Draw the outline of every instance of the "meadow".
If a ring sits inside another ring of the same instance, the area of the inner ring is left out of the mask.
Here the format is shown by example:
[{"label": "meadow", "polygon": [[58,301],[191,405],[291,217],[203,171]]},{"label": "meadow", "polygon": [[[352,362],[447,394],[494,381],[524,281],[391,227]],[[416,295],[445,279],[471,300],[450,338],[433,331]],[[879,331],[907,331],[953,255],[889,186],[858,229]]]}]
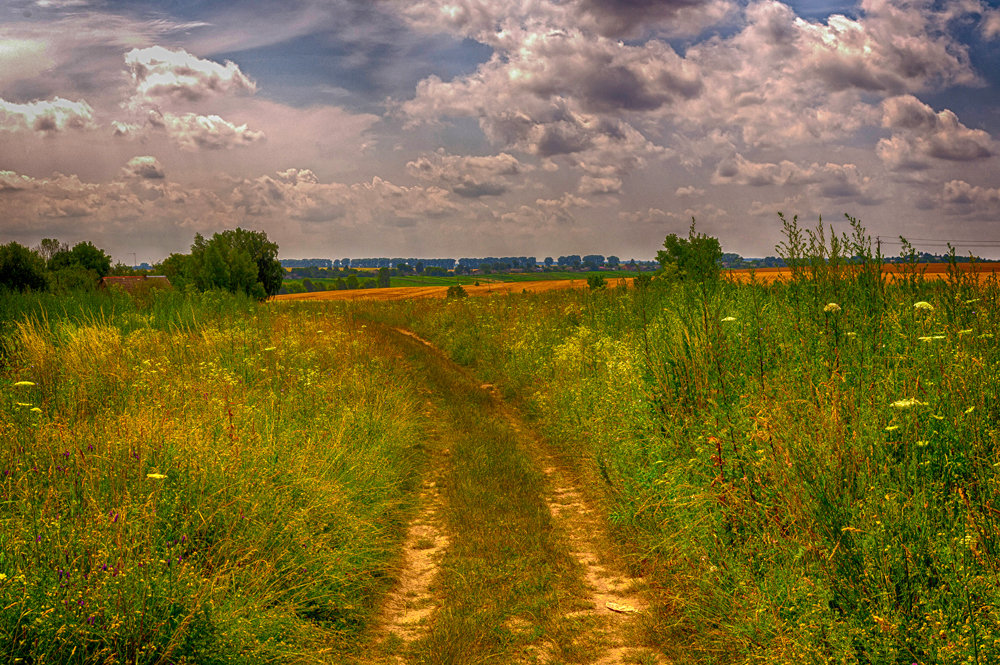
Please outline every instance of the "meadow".
[{"label": "meadow", "polygon": [[355,648],[385,590],[425,460],[422,444],[423,419],[408,377],[335,313],[290,308],[277,311],[229,294],[167,293],[137,304],[124,295],[10,296],[3,331],[3,386],[0,395],[0,605],[0,652],[9,663],[211,663],[332,662]]},{"label": "meadow", "polygon": [[[915,268],[891,281],[869,263],[852,270],[813,261],[775,282],[656,279],[637,286],[386,302],[270,302],[262,305],[230,295],[167,292],[136,302],[123,295],[25,296],[4,301],[0,473],[0,649],[25,663],[157,663],[362,662],[426,473],[432,446],[449,448],[457,474],[444,493],[453,546],[445,556],[442,604],[412,662],[517,662],[511,652],[557,628],[553,614],[577,581],[535,490],[544,480],[507,426],[487,448],[464,447],[500,425],[478,415],[481,382],[525,417],[600,505],[599,515],[631,573],[644,581],[651,605],[642,617],[643,642],[679,663],[987,663],[1000,661],[999,514],[1000,506],[998,282],[955,269],[932,281]],[[416,345],[404,354],[390,343],[386,326],[404,327],[431,341],[476,378],[461,381]],[[558,662],[591,662],[598,654],[566,648]],[[524,541],[498,540],[515,524]]]},{"label": "meadow", "polygon": [[553,446],[602,495],[607,519],[634,571],[652,579],[656,593],[646,635],[679,663],[987,663],[1000,661],[997,516],[1000,499],[998,432],[997,281],[955,270],[932,282],[915,270],[889,285],[878,270],[802,269],[785,281],[701,284],[655,281],[644,288],[589,290],[462,300],[355,304],[369,315],[407,323],[501,390],[533,417]]}]

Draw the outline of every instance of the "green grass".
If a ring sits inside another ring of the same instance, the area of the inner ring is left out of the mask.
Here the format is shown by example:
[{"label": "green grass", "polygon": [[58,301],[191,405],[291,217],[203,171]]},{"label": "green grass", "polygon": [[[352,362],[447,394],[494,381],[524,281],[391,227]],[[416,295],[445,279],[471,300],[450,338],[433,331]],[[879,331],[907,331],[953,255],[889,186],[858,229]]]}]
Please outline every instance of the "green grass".
[{"label": "green grass", "polygon": [[[994,334],[1000,311],[996,281],[977,285],[960,280],[887,286],[867,277],[821,273],[808,278],[771,286],[722,284],[709,291],[662,283],[645,290],[577,291],[476,300],[353,305],[384,318],[408,323],[530,411],[565,458],[602,488],[611,508],[607,517],[635,570],[650,573],[660,589],[651,634],[665,652],[686,662],[989,663],[1000,659],[1000,592],[995,581],[1000,559],[996,506],[1000,504],[1000,405],[1000,352]],[[828,302],[838,302],[841,311],[823,311]],[[917,301],[930,302],[934,310],[914,308]]]},{"label": "green grass", "polygon": [[94,294],[58,302],[30,297],[7,308],[45,316],[8,322],[3,339],[7,363],[0,381],[0,585],[0,651],[12,662],[93,663],[186,663],[335,662],[358,645],[388,584],[424,461],[422,442],[424,422],[414,397],[414,385],[366,337],[344,334],[342,318],[328,313],[286,307],[277,312],[225,294],[172,294],[144,304]]}]

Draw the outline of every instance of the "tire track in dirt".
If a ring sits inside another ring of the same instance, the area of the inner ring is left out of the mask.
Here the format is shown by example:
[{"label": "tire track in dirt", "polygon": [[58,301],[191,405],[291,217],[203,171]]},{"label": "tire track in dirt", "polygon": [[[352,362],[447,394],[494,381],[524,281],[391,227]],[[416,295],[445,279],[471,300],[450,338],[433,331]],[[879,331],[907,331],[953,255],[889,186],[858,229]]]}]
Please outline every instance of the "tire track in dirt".
[{"label": "tire track in dirt", "polygon": [[[555,632],[564,636],[538,650],[534,660],[541,663],[580,662],[604,665],[623,663],[666,664],[667,660],[642,643],[640,618],[649,605],[643,594],[644,580],[627,576],[613,554],[606,527],[592,501],[585,495],[579,482],[569,470],[559,463],[556,457],[510,405],[504,401],[492,385],[480,384],[491,396],[494,406],[522,442],[548,480],[545,500],[557,532],[573,559],[577,562],[585,591],[568,603],[556,622]],[[394,328],[396,332],[418,342],[440,357],[446,358],[444,352],[427,340],[406,329]],[[449,361],[453,371],[468,375],[468,371]]]},{"label": "tire track in dirt", "polygon": [[[386,662],[403,664],[407,662],[404,655],[411,644],[426,634],[433,615],[441,606],[440,599],[434,590],[434,583],[440,570],[441,560],[449,544],[449,538],[444,526],[442,488],[444,459],[434,459],[432,471],[423,483],[418,499],[420,510],[410,524],[404,541],[401,566],[397,583],[386,596],[378,623],[381,642],[379,650],[384,653]],[[449,452],[446,448],[433,456],[445,459]]]}]

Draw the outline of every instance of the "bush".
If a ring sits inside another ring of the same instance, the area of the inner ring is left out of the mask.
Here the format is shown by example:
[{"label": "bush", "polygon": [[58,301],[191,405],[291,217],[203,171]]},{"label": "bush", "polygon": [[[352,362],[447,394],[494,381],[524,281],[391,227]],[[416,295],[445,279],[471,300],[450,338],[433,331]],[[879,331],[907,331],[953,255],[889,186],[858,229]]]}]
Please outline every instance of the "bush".
[{"label": "bush", "polygon": [[16,291],[35,290],[44,290],[47,286],[47,281],[44,262],[39,254],[15,242],[11,242],[5,245],[0,246],[0,286]]}]

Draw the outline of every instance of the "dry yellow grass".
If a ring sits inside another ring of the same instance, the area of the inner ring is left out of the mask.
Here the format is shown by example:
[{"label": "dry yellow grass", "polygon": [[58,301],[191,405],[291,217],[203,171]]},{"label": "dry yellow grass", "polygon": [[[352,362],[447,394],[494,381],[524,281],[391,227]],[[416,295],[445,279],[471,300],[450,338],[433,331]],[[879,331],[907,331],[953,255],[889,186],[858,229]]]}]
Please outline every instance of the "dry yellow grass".
[{"label": "dry yellow grass", "polygon": [[[277,295],[271,299],[276,301],[297,300],[355,300],[359,299],[389,301],[416,298],[445,298],[448,286],[428,286],[426,287],[393,287],[389,288],[328,291],[321,291],[309,293]],[[501,295],[510,293],[537,292],[587,287],[587,280],[582,278],[571,280],[555,280],[512,282],[499,282],[483,284],[479,286],[462,285],[466,292],[471,296]],[[610,280],[609,285],[617,284],[619,280]],[[631,284],[633,278],[627,278],[626,283]]]}]

